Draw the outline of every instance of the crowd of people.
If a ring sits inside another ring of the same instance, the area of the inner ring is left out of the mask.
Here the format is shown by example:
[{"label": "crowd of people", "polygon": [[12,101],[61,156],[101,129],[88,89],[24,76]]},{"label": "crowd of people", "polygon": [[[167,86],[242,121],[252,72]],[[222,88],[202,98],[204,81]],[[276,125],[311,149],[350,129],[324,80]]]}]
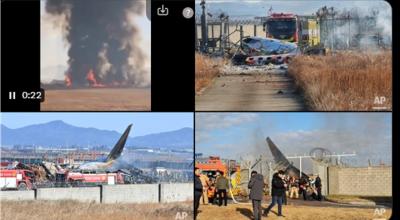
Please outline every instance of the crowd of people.
[{"label": "crowd of people", "polygon": [[[298,178],[294,176],[286,175],[284,171],[279,171],[274,174],[271,181],[271,204],[263,211],[261,205],[265,193],[265,189],[267,185],[264,181],[264,177],[255,171],[252,171],[248,187],[250,191],[249,197],[252,201],[254,219],[256,220],[261,219],[261,215],[268,216],[269,211],[278,203],[278,216],[282,216],[282,205],[287,205],[288,198],[295,199],[299,199],[301,194],[303,200],[322,200],[322,196],[321,192],[322,186],[320,177],[316,174],[312,179],[305,176]],[[214,204],[227,206],[227,194],[229,190],[229,181],[222,172],[218,172],[214,175],[208,176],[202,173],[200,169],[195,168],[195,215],[197,215],[197,211],[201,201],[204,205]]]},{"label": "crowd of people", "polygon": [[[263,215],[267,216],[272,208],[278,203],[278,216],[282,216],[282,206],[283,204],[287,205],[287,198],[298,199],[300,194],[302,195],[304,200],[312,200],[310,199],[321,201],[322,197],[321,190],[322,186],[320,177],[316,174],[314,178],[307,179],[304,175],[300,180],[293,176],[285,175],[285,171],[279,171],[274,174],[271,183],[271,202],[267,208],[263,211]],[[250,198],[252,201],[253,207],[253,211],[254,219],[257,220],[261,219],[262,211],[261,204],[264,193],[263,194],[263,189],[265,185],[263,176],[255,171],[252,171],[250,180],[248,186],[250,190]]]},{"label": "crowd of people", "polygon": [[209,203],[213,204],[217,204],[219,206],[223,206],[221,205],[228,206],[228,198],[227,194],[229,191],[229,181],[224,175],[223,171],[218,172],[214,175],[206,176],[208,175],[203,174],[201,170],[195,167],[195,215],[197,215],[197,211],[201,201],[203,205],[208,205]]}]

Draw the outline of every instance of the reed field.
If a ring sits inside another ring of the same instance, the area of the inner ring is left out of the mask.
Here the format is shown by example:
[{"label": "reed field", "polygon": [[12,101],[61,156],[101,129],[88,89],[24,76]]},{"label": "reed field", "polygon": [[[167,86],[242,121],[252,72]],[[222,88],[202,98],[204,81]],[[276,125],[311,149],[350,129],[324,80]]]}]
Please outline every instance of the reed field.
[{"label": "reed field", "polygon": [[195,92],[198,93],[204,88],[205,88],[210,85],[210,84],[215,76],[216,77],[219,73],[224,61],[223,60],[222,58],[211,58],[196,52],[195,57]]},{"label": "reed field", "polygon": [[[308,56],[304,55],[295,57],[289,65],[288,72],[294,79],[297,86],[302,92],[310,110],[327,111],[332,111],[353,110],[357,111],[370,110],[392,110],[392,55],[391,51],[386,51],[382,52],[340,52],[323,56]],[[384,102],[376,103],[376,98],[380,99],[380,97],[384,97]]]}]

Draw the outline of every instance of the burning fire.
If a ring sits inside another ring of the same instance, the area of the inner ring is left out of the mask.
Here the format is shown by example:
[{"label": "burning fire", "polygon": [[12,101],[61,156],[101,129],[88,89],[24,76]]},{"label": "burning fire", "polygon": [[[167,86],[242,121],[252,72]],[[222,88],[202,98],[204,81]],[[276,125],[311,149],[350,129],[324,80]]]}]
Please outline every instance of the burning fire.
[{"label": "burning fire", "polygon": [[89,84],[93,87],[105,87],[105,85],[101,83],[98,83],[95,76],[94,72],[91,68],[88,73],[86,78],[89,82]]},{"label": "burning fire", "polygon": [[[90,69],[87,74],[86,76],[86,80],[89,82],[89,86],[93,88],[97,88],[112,87],[120,87],[126,85],[125,83],[116,81],[112,81],[111,83],[107,84],[100,83],[96,78],[95,74],[93,70],[94,69]],[[65,83],[66,87],[70,88],[72,85],[72,81],[71,74],[65,74]]]},{"label": "burning fire", "polygon": [[65,83],[67,87],[71,87],[72,83],[72,82],[71,78],[69,74],[66,74],[65,77]]}]

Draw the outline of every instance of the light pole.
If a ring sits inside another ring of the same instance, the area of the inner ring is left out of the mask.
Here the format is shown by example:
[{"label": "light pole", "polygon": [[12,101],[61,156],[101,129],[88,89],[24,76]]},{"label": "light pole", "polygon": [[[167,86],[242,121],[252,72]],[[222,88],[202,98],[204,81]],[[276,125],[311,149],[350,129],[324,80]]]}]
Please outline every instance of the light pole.
[{"label": "light pole", "polygon": [[201,23],[202,43],[201,41],[201,50],[203,53],[207,52],[208,46],[208,31],[207,20],[207,16],[205,4],[206,4],[205,0],[202,0],[200,4],[202,8]]}]

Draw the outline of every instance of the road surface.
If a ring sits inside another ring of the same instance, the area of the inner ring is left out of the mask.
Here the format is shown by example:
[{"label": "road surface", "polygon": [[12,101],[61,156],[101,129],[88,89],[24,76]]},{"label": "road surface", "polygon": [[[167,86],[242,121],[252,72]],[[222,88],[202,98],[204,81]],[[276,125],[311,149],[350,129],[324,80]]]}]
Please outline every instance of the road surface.
[{"label": "road surface", "polygon": [[293,80],[288,74],[286,69],[275,68],[271,69],[251,69],[254,67],[243,67],[243,71],[238,71],[237,66],[235,70],[227,74],[222,74],[215,79],[213,83],[200,94],[196,95],[196,110],[199,111],[303,111],[307,109],[300,94],[296,91]]}]

